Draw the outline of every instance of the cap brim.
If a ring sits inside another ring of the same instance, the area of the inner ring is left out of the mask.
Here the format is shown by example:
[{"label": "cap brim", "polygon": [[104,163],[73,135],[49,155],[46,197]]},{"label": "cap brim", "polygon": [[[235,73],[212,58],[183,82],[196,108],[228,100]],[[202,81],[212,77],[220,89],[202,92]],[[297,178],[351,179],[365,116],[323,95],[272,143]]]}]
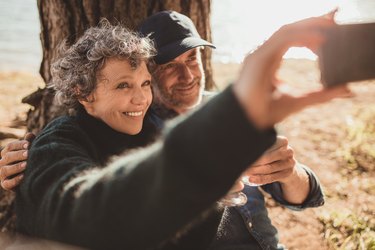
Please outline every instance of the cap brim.
[{"label": "cap brim", "polygon": [[158,51],[158,55],[154,57],[156,64],[164,64],[170,61],[189,50],[200,46],[207,46],[212,48],[216,48],[214,45],[200,38],[194,37],[189,37],[179,41],[169,44],[163,47],[157,49]]}]

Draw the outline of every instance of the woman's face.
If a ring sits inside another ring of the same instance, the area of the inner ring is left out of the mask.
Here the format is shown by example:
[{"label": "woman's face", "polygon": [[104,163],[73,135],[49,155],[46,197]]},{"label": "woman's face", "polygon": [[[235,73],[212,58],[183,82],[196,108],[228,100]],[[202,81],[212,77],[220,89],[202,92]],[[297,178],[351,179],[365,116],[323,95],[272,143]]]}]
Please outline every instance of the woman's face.
[{"label": "woman's face", "polygon": [[110,58],[106,62],[103,68],[98,72],[97,83],[97,87],[89,97],[90,102],[84,101],[79,101],[83,105],[89,114],[101,120],[116,131],[132,135],[138,134],[142,128],[144,116],[152,101],[151,82],[151,76],[148,71],[144,61],[135,69],[132,68],[127,60],[122,59]]}]

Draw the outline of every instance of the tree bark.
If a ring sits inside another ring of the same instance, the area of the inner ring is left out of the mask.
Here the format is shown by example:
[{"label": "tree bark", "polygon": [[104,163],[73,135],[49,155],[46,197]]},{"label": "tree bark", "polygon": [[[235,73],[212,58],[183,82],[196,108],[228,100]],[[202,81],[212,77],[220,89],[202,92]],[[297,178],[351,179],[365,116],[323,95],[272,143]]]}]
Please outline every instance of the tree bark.
[{"label": "tree bark", "polygon": [[[37,0],[41,26],[41,32],[40,36],[43,50],[43,57],[40,69],[40,73],[46,84],[51,80],[50,69],[50,64],[57,55],[57,48],[61,42],[65,39],[71,44],[75,42],[83,33],[88,27],[97,25],[101,18],[105,17],[113,24],[121,23],[131,29],[135,29],[146,17],[156,12],[163,10],[175,10],[190,17],[195,24],[200,35],[206,40],[211,41],[210,18],[211,0],[100,0],[96,1],[88,0]],[[52,119],[67,112],[64,108],[56,105],[53,99],[54,94],[51,89],[40,89],[23,99],[23,102],[32,105],[34,108],[29,111],[27,121],[28,130],[37,133]],[[205,49],[202,55],[202,59],[206,75],[206,89],[213,89],[215,86],[212,76],[211,55],[211,49]]]}]

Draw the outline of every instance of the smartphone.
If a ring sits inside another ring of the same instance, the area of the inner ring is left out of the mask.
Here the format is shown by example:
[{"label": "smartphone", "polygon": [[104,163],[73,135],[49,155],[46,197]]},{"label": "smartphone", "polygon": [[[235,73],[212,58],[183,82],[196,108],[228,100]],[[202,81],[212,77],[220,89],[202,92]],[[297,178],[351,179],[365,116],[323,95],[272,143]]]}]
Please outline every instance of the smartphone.
[{"label": "smartphone", "polygon": [[325,87],[329,87],[350,82],[366,80],[375,78],[375,22],[373,23],[368,23],[346,24],[338,25],[328,30],[325,42],[323,43],[318,52],[319,67],[321,72],[321,81]]}]

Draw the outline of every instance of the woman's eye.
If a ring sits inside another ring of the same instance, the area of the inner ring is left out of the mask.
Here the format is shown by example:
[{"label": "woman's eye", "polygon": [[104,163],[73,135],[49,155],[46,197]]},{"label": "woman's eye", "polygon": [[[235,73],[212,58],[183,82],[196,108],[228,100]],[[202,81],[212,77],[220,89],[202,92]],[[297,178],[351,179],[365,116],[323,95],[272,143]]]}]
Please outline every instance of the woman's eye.
[{"label": "woman's eye", "polygon": [[118,84],[116,88],[119,89],[128,88],[129,86],[129,84],[127,83],[122,83]]},{"label": "woman's eye", "polygon": [[148,80],[146,81],[141,85],[144,87],[151,86],[151,82],[152,81]]}]

